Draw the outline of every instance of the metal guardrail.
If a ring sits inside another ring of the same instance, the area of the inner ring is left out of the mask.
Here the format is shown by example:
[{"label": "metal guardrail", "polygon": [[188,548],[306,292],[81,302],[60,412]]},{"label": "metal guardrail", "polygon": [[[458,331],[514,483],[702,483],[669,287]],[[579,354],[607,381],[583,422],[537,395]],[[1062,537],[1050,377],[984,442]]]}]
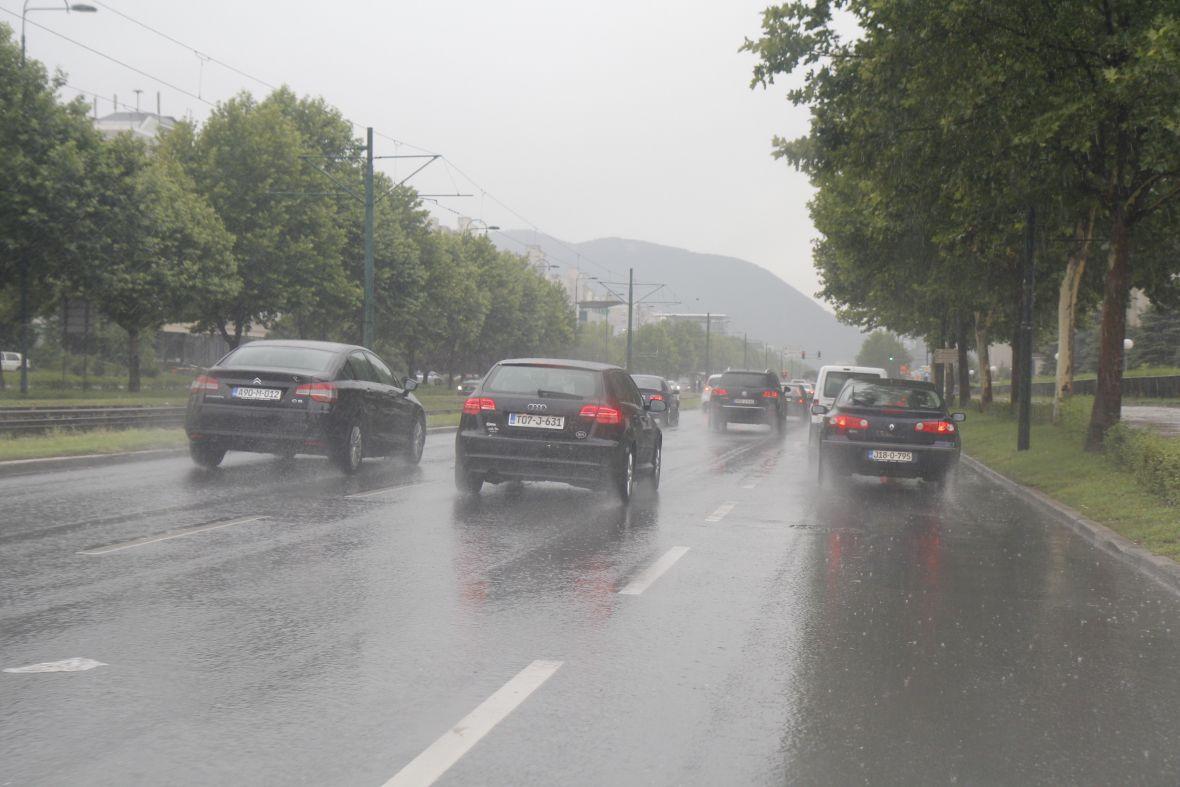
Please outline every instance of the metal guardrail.
[{"label": "metal guardrail", "polygon": [[[1148,398],[1173,398],[1180,397],[1180,376],[1168,375],[1169,376],[1127,377],[1122,378],[1122,392],[1124,396]],[[1074,382],[1073,390],[1074,394],[1093,395],[1096,389],[1096,379],[1081,379]],[[1034,382],[1031,387],[1033,396],[1053,396],[1055,391],[1055,382]],[[1008,393],[1011,388],[1010,384],[993,385],[993,393]],[[973,391],[978,387],[973,385]]]},{"label": "metal guardrail", "polygon": [[[137,428],[179,426],[184,423],[186,406],[130,406],[91,407],[23,408],[0,408],[0,434],[22,434],[43,432],[58,429],[83,430],[105,428]],[[427,414],[453,414],[461,412],[461,408],[427,409]]]},{"label": "metal guardrail", "polygon": [[18,408],[0,408],[0,433],[16,434],[41,432],[56,429],[84,429],[177,426],[183,423],[186,408],[182,406],[112,406],[106,407]]}]

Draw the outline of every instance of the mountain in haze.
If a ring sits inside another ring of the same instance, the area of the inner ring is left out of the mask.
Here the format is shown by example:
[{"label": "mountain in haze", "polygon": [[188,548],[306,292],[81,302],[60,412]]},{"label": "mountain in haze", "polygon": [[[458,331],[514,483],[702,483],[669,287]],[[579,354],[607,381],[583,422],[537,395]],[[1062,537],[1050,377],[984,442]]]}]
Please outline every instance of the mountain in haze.
[{"label": "mountain in haze", "polygon": [[[824,363],[852,362],[864,338],[859,329],[841,323],[817,303],[770,272],[750,262],[737,258],[692,252],[687,250],[641,241],[611,238],[564,244],[542,234],[529,231],[509,231],[515,243],[492,236],[506,250],[519,253],[524,245],[539,245],[549,259],[568,269],[578,263],[574,251],[582,253],[581,271],[604,279],[608,274],[586,261],[586,257],[613,270],[625,282],[628,268],[633,268],[636,282],[654,282],[666,284],[680,304],[655,307],[656,312],[715,312],[729,316],[728,333],[740,335],[744,332],[770,344],[806,350],[811,363],[816,351],[822,351]],[[669,300],[660,294],[652,300]]]}]

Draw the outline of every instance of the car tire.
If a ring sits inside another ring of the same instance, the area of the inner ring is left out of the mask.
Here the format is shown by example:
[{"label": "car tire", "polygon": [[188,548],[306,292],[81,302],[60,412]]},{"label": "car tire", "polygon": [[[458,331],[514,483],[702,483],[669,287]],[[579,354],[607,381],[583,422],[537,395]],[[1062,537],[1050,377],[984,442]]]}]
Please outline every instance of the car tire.
[{"label": "car tire", "polygon": [[634,446],[630,446],[620,459],[614,482],[615,490],[621,502],[625,504],[629,502],[633,494],[635,485],[635,453]]},{"label": "car tire", "polygon": [[339,441],[333,450],[332,457],[337,466],[346,474],[354,474],[359,470],[364,454],[364,432],[359,422],[353,420],[344,431]]},{"label": "car tire", "polygon": [[411,464],[418,464],[421,460],[424,449],[426,437],[426,426],[424,417],[419,415],[414,418],[414,422],[411,428],[408,441],[403,451],[403,457]]},{"label": "car tire", "polygon": [[679,410],[678,408],[669,412],[668,425],[673,428],[678,427],[680,418]]},{"label": "car tire", "polygon": [[190,442],[190,456],[193,462],[202,468],[211,469],[215,468],[221,464],[227,452],[226,448],[221,448],[213,444],[194,442]]},{"label": "car tire", "polygon": [[662,472],[662,440],[658,440],[654,446],[653,451],[651,472],[649,477],[650,485],[653,490],[658,490],[660,483]]},{"label": "car tire", "polygon": [[455,480],[456,488],[459,492],[475,496],[479,494],[482,489],[484,482],[484,477],[480,474],[469,472],[461,461],[457,457],[455,468]]}]

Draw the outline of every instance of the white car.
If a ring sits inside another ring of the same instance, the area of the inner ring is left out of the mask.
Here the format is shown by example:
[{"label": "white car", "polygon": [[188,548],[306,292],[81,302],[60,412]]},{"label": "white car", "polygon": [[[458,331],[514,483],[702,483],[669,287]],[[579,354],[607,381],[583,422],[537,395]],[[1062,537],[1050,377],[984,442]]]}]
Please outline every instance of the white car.
[{"label": "white car", "polygon": [[[888,377],[886,369],[874,367],[844,366],[825,366],[820,369],[815,386],[815,392],[811,402],[812,407],[822,405],[830,409],[845,383],[850,379],[876,379]],[[809,445],[815,448],[819,432],[824,416],[812,414],[809,432]]]},{"label": "white car", "polygon": [[16,352],[2,351],[0,354],[0,369],[5,372],[14,372],[19,370],[21,362],[21,354]]},{"label": "white car", "polygon": [[713,386],[714,386],[721,377],[720,373],[708,377],[705,384],[702,389],[700,400],[702,407],[709,403]]}]

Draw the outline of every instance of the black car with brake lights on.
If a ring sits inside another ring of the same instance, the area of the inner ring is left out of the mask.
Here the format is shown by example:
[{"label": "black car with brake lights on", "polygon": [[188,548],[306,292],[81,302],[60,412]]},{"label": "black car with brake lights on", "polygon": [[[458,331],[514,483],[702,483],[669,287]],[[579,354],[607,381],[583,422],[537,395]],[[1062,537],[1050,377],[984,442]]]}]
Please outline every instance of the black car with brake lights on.
[{"label": "black car with brake lights on", "polygon": [[726,370],[715,383],[711,393],[707,414],[710,428],[715,431],[726,431],[729,423],[761,424],[769,426],[774,432],[783,433],[787,409],[778,375],[771,371],[742,371]]},{"label": "black car with brake lights on", "polygon": [[496,484],[508,481],[556,481],[584,487],[613,489],[625,503],[632,496],[638,474],[644,471],[653,487],[658,487],[662,465],[662,433],[651,414],[665,412],[665,402],[658,400],[645,403],[636,384],[624,370],[607,364],[555,359],[511,359],[497,363],[465,403],[456,440],[455,482],[461,491],[477,494],[485,482]]},{"label": "black car with brake lights on", "polygon": [[824,416],[820,431],[818,473],[821,484],[825,475],[860,475],[918,478],[937,484],[944,483],[957,466],[961,449],[958,424],[965,420],[964,412],[949,413],[937,388],[929,383],[897,379],[853,379],[845,383],[831,408],[821,404],[812,405],[812,414]]},{"label": "black car with brake lights on", "polygon": [[653,401],[663,401],[666,408],[665,412],[653,414],[653,417],[661,421],[668,427],[674,427],[678,426],[680,414],[679,409],[679,395],[668,380],[654,375],[632,374],[631,376],[639,389],[645,405]]},{"label": "black car with brake lights on", "polygon": [[262,340],[244,344],[226,355],[191,384],[185,425],[193,461],[207,468],[219,465],[228,450],[269,453],[288,458],[300,453],[328,454],[344,472],[355,473],[364,457],[401,455],[415,464],[420,460],[427,432],[424,408],[412,393],[418,381],[398,378],[376,354],[359,346],[316,341]]}]

